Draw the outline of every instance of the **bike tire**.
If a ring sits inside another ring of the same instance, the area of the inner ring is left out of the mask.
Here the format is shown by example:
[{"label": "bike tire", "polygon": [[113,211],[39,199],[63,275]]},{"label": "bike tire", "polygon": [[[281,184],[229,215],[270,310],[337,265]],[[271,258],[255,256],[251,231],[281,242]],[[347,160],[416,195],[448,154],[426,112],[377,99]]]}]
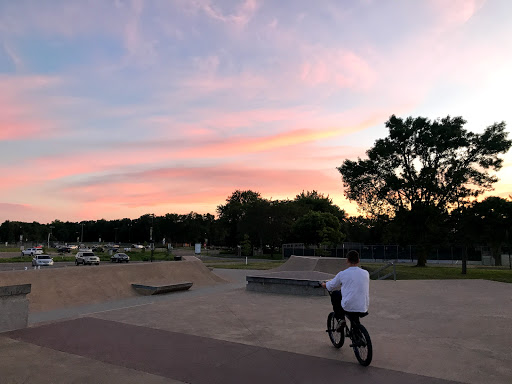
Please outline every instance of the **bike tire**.
[{"label": "bike tire", "polygon": [[352,345],[357,361],[363,366],[367,366],[371,364],[373,354],[372,343],[368,332],[366,328],[360,323],[356,328],[353,329],[352,336]]},{"label": "bike tire", "polygon": [[341,331],[337,331],[336,329],[338,325],[338,321],[335,316],[334,312],[332,312],[328,315],[327,322],[327,330],[330,340],[334,347],[339,349],[343,346],[344,342],[344,335],[345,331],[343,328]]}]

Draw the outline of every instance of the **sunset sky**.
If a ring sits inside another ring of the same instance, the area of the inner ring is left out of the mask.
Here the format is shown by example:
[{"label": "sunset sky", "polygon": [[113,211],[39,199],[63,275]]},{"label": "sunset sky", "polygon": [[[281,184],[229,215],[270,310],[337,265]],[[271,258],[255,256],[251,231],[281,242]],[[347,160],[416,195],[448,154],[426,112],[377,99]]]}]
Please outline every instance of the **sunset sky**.
[{"label": "sunset sky", "polygon": [[[17,1],[0,0],[0,220],[40,221],[136,218],[147,213],[214,213],[233,191],[250,189],[269,199],[292,199],[303,190],[318,190],[352,215],[357,207],[344,199],[341,177],[336,168],[346,159],[362,158],[375,141],[387,135],[384,124],[390,115],[438,118],[448,115],[465,117],[469,131],[479,132],[495,122],[506,121],[509,131],[512,123],[512,0],[345,0],[321,1],[107,0]],[[493,195],[506,197],[512,193],[512,153],[507,154]]]}]

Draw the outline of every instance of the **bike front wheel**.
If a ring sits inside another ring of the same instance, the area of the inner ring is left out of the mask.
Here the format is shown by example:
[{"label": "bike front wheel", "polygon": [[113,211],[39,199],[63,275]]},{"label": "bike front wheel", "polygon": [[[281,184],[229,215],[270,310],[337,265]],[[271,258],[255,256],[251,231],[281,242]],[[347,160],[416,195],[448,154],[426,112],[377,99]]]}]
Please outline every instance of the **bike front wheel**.
[{"label": "bike front wheel", "polygon": [[345,330],[343,326],[340,330],[339,327],[339,322],[336,318],[334,312],[332,312],[328,315],[327,322],[327,330],[330,339],[334,347],[339,348],[343,347],[344,341],[344,334]]},{"label": "bike front wheel", "polygon": [[361,323],[355,328],[353,329],[352,336],[352,346],[354,350],[355,355],[359,363],[363,366],[367,366],[371,363],[373,354],[372,347],[372,343],[368,332],[365,327]]}]

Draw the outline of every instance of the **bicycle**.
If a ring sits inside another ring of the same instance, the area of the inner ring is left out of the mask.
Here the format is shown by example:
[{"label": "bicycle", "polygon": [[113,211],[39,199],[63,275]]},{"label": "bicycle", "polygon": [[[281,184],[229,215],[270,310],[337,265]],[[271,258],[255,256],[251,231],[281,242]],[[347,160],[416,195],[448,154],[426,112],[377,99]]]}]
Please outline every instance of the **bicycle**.
[{"label": "bicycle", "polygon": [[[334,347],[339,349],[343,346],[345,337],[349,338],[351,341],[350,347],[353,348],[356,358],[362,366],[367,366],[371,363],[373,355],[372,343],[367,329],[361,324],[360,319],[368,315],[368,312],[364,313],[346,312],[346,318],[347,320],[343,326],[342,320],[336,319],[334,312],[330,312],[327,318],[327,331],[330,339]],[[328,295],[332,295],[330,291]],[[350,327],[347,323],[350,322]]]}]

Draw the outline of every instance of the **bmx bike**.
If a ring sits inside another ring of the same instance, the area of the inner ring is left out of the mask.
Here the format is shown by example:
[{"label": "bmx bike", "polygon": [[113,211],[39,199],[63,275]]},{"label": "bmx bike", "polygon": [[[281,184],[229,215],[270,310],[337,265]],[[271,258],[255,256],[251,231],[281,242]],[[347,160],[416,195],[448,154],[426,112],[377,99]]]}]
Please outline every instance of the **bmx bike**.
[{"label": "bmx bike", "polygon": [[368,315],[368,313],[345,312],[347,320],[346,320],[345,324],[342,319],[337,319],[334,312],[330,312],[327,318],[327,332],[332,343],[335,348],[340,348],[344,345],[345,337],[351,340],[350,346],[353,350],[357,360],[362,366],[366,366],[370,365],[373,356],[372,343],[367,329],[361,324],[360,319]]}]

